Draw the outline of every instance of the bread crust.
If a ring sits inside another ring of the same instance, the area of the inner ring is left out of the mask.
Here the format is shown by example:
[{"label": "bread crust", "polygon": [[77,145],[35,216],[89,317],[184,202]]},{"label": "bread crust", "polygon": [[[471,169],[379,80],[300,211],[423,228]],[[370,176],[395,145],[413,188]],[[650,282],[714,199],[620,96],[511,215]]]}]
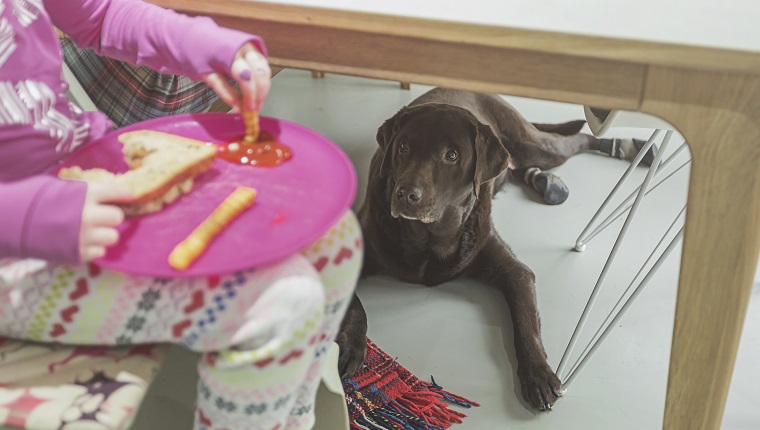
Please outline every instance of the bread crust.
[{"label": "bread crust", "polygon": [[121,183],[129,187],[135,193],[132,201],[119,203],[127,216],[136,216],[159,211],[192,189],[193,179],[210,168],[215,160],[217,146],[200,141],[157,131],[142,130],[120,134],[118,138],[123,145],[123,151],[130,170],[121,174],[114,174],[101,169],[83,169],[75,167],[61,169],[58,176],[64,179],[82,180],[88,182]]}]

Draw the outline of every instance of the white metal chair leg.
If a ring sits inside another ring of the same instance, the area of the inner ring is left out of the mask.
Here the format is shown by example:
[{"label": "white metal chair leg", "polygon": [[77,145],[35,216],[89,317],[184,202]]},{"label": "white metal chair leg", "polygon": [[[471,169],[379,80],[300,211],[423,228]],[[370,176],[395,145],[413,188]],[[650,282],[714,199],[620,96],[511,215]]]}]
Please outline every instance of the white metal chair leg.
[{"label": "white metal chair leg", "polygon": [[567,389],[607,337],[637,298],[640,293],[644,289],[651,278],[671,252],[682,236],[683,228],[677,233],[641,282],[633,289],[636,282],[663,243],[675,228],[680,218],[685,212],[686,206],[680,212],[673,221],[631,282],[606,318],[571,368],[562,386],[563,391]]},{"label": "white metal chair leg", "polygon": [[[639,186],[629,194],[627,198],[602,221],[601,221],[597,227],[585,236],[579,237],[576,243],[577,248],[579,244],[584,250],[588,243],[631,207],[634,199],[641,187]],[[654,177],[658,180],[645,194],[645,196],[655,190],[661,184],[678,172],[690,163],[691,159],[684,162],[678,167],[662,178],[663,173],[681,152],[687,148],[685,141],[681,146],[658,167]],[[611,199],[615,193],[611,192],[607,199]]]},{"label": "white metal chair leg", "polygon": [[[656,152],[653,164],[654,168],[650,168],[637,195],[633,205],[626,219],[619,235],[595,285],[579,320],[574,330],[569,343],[564,352],[557,370],[557,374],[562,374],[568,359],[574,348],[580,333],[583,329],[588,318],[589,313],[595,302],[602,285],[605,280],[611,264],[615,257],[643,198],[662,159],[664,153],[672,136],[673,132],[671,129],[666,135],[659,150]],[[656,131],[634,160],[631,166],[635,166],[641,159],[653,142],[658,132]],[[616,190],[629,173],[630,167],[626,174],[616,186]]]},{"label": "white metal chair leg", "polygon": [[[580,241],[588,232],[610,202],[612,197],[632,173],[649,150],[662,130],[659,129],[654,131],[652,135],[641,149],[634,159],[631,164],[605,200],[584,229],[576,242],[575,251],[581,251],[585,250],[585,245],[581,244]],[[656,153],[659,154],[662,152],[662,148]],[[652,163],[656,165],[657,161]]]}]

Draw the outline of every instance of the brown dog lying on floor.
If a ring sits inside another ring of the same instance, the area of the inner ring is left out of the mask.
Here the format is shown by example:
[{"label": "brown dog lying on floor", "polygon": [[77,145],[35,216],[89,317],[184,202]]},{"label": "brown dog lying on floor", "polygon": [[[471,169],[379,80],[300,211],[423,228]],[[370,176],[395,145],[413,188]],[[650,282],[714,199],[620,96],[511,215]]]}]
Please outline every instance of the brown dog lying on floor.
[{"label": "brown dog lying on floor", "polygon": [[[408,282],[436,285],[464,274],[500,288],[510,308],[514,327],[514,340],[523,398],[534,408],[548,411],[559,397],[560,382],[548,363],[540,334],[540,322],[535,298],[534,273],[518,259],[493,228],[491,217],[491,199],[507,180],[510,170],[522,177],[527,171],[531,183],[551,203],[557,203],[556,192],[563,192],[564,185],[555,176],[539,170],[558,166],[580,151],[596,150],[624,158],[633,158],[644,142],[630,139],[624,140],[599,139],[579,132],[585,121],[553,125],[531,124],[499,96],[444,89],[434,89],[418,98],[383,124],[377,132],[378,149],[371,162],[367,193],[358,214],[363,230],[365,242],[364,276],[384,272]],[[341,353],[339,364],[343,376],[353,375],[362,365],[366,352],[367,318],[359,298],[355,295],[337,338]],[[654,154],[646,154],[650,163]]]}]

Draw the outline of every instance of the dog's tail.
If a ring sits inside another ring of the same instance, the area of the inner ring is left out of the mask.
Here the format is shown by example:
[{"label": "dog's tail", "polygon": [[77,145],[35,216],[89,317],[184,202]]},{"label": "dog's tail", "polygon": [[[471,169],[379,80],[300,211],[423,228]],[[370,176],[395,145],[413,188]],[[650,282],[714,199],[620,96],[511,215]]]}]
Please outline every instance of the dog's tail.
[{"label": "dog's tail", "polygon": [[576,120],[559,124],[555,124],[533,123],[533,124],[538,130],[549,133],[553,133],[565,136],[570,136],[579,133],[586,123],[586,120]]}]

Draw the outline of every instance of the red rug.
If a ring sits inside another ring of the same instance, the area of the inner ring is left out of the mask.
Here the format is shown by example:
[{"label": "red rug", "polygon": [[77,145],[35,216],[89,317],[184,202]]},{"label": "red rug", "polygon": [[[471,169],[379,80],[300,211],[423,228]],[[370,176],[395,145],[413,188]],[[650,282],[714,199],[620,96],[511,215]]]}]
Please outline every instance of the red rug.
[{"label": "red rug", "polygon": [[364,366],[351,378],[344,379],[343,384],[352,428],[362,430],[440,430],[449,428],[453,423],[461,423],[466,414],[450,408],[451,404],[466,408],[480,405],[472,401],[446,391],[431,378],[431,382],[426,382],[419,379],[367,339],[368,351]]}]

